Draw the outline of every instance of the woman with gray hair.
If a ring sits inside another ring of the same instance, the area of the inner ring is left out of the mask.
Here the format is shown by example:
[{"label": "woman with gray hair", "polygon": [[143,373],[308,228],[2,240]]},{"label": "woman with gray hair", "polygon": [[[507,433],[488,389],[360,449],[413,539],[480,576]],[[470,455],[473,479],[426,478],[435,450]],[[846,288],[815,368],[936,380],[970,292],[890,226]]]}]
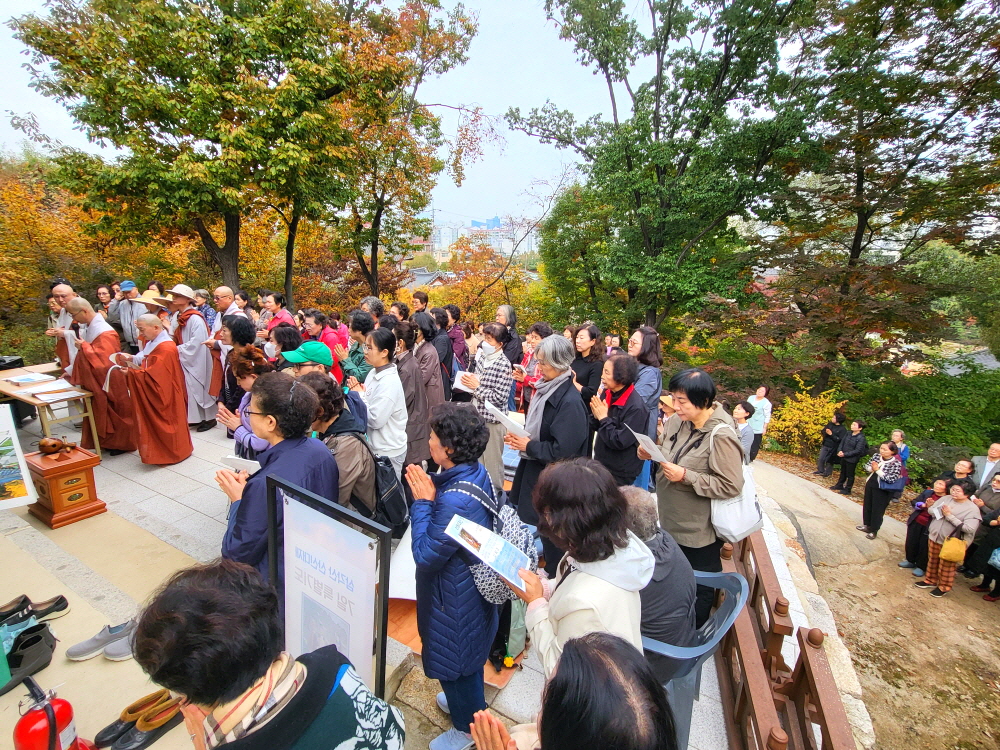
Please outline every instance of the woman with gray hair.
[{"label": "woman with gray hair", "polygon": [[[533,490],[543,469],[549,464],[564,459],[587,456],[589,429],[587,412],[573,383],[571,366],[576,354],[573,344],[562,336],[549,336],[542,340],[535,351],[536,370],[542,377],[535,383],[535,392],[526,415],[525,428],[531,437],[526,438],[508,433],[505,438],[506,444],[520,452],[521,458],[514,479],[510,497],[521,519],[528,524],[538,525],[538,516],[532,502]],[[564,551],[550,540],[542,536],[546,568],[550,576],[555,578],[556,568]]]},{"label": "woman with gray hair", "polygon": [[[521,339],[516,328],[516,314],[514,308],[510,305],[500,305],[496,313],[495,322],[505,326],[509,333],[510,337],[503,346],[503,353],[512,366],[522,364],[523,350]],[[512,382],[508,402],[508,411],[516,411],[516,384]]]}]

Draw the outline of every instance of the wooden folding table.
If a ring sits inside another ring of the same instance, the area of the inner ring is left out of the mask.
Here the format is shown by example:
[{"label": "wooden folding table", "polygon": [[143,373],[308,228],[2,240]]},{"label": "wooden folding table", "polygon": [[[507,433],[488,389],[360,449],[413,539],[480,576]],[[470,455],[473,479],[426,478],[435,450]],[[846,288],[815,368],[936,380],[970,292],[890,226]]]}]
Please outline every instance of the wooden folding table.
[{"label": "wooden folding table", "polygon": [[[61,370],[54,362],[38,365],[0,371],[0,401],[18,400],[35,407],[38,413],[44,437],[52,437],[52,426],[67,422],[89,419],[94,443],[93,451],[100,459],[101,453],[92,404],[92,393],[81,388],[75,388],[75,393],[60,401],[49,403],[23,391],[39,384],[16,385],[7,379],[28,374],[50,374],[58,376]],[[57,405],[65,404],[69,413],[65,416],[58,418],[53,409]]]}]

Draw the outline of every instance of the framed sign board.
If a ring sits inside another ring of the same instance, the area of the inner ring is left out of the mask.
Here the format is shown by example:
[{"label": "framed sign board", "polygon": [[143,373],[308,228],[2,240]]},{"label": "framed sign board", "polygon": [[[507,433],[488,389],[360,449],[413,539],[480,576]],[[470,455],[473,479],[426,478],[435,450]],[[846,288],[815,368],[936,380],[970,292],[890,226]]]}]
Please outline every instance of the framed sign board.
[{"label": "framed sign board", "polygon": [[11,406],[7,404],[0,404],[0,510],[5,510],[34,503],[37,499],[37,493],[17,435]]},{"label": "framed sign board", "polygon": [[285,649],[295,657],[332,644],[351,661],[362,680],[379,698],[384,695],[388,610],[388,583],[391,531],[349,509],[274,477],[268,477],[269,543],[270,575],[283,599],[285,627]]}]

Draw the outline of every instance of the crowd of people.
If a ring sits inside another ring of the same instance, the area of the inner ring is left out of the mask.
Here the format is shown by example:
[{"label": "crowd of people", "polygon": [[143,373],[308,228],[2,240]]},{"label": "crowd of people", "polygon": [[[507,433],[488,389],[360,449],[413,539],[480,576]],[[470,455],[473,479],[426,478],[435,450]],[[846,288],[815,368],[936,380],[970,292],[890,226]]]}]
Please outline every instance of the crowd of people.
[{"label": "crowd of people", "polygon": [[[661,340],[653,328],[639,327],[625,345],[591,323],[559,329],[539,320],[520,333],[515,308],[501,305],[492,321],[473,325],[456,305],[430,308],[424,292],[390,304],[369,296],[345,316],[310,308],[290,312],[281,293],[263,290],[252,296],[221,286],[211,293],[180,284],[167,289],[153,281],[143,293],[132,280],[99,288],[92,304],[61,279],[52,289],[55,316],[47,333],[57,339],[57,355],[69,378],[96,394],[99,440],[113,454],[137,449],[145,463],[174,464],[194,450],[190,432],[225,428],[237,456],[259,462],[253,473],[220,469],[216,479],[232,504],[221,553],[228,566],[211,573],[241,578],[269,583],[266,477],[274,476],[373,517],[377,509],[376,461],[387,461],[407,489],[424,670],[443,687],[438,703],[452,714],[453,728],[431,742],[432,750],[466,747],[475,726],[490,728],[481,674],[499,627],[501,610],[476,589],[470,558],[444,530],[456,514],[488,527],[505,503],[540,536],[543,566],[537,572],[524,570],[525,589],[511,588],[526,604],[525,623],[551,682],[543,702],[545,716],[560,716],[558,679],[568,658],[584,670],[602,670],[595,652],[625,649],[641,657],[642,636],[688,646],[709,614],[713,592],[696,589],[693,569],[721,571],[720,543],[711,525],[709,499],[739,495],[755,435],[767,428],[748,399],[735,410],[738,420],[721,406],[711,377],[696,368],[677,373],[663,389]],[[671,720],[660,684],[669,678],[669,666],[652,661],[646,672],[627,675],[608,712],[644,711],[645,722],[587,728],[603,737],[619,736],[627,747],[673,747]],[[530,747],[556,747],[545,719],[521,733]],[[658,442],[667,460],[656,466],[639,446],[638,434]],[[219,695],[204,693],[192,705],[227,703],[238,693],[235,686]],[[508,431],[500,418],[522,411],[526,436]],[[161,668],[138,656],[156,680]]]},{"label": "crowd of people", "polygon": [[[641,657],[642,636],[685,647],[694,643],[713,606],[714,591],[696,585],[693,570],[721,572],[721,542],[712,523],[710,499],[740,496],[745,466],[756,458],[773,413],[767,385],[729,409],[709,374],[693,367],[673,374],[663,388],[661,341],[655,329],[642,325],[623,341],[590,323],[559,329],[541,320],[520,333],[515,308],[500,305],[492,322],[464,321],[457,305],[431,307],[424,292],[388,304],[369,296],[346,315],[307,307],[292,313],[281,293],[261,289],[254,296],[222,286],[212,291],[151,283],[143,293],[129,280],[99,288],[93,305],[62,280],[52,287],[53,318],[48,329],[68,378],[94,393],[98,439],[111,453],[138,450],[143,463],[174,464],[192,454],[191,432],[225,428],[237,456],[259,462],[255,472],[219,470],[216,481],[232,503],[219,566],[190,575],[238,579],[243,587],[267,589],[269,576],[266,478],[272,475],[374,518],[378,510],[377,465],[389,465],[407,491],[416,577],[417,615],[425,674],[441,683],[438,705],[451,715],[453,727],[430,743],[431,750],[513,747],[602,746],[673,748],[672,721],[661,684],[670,678],[669,664]],[[471,567],[476,561],[444,531],[456,514],[489,528],[505,504],[538,535],[542,552],[540,569],[521,571],[525,625],[549,679],[539,723],[508,734],[486,710],[482,672],[500,626],[502,609],[481,594]],[[959,571],[985,576],[979,589],[996,601],[1000,583],[985,564],[1000,544],[999,444],[981,463],[961,462],[914,506],[906,565],[923,575],[916,585],[945,596]],[[823,431],[817,475],[842,465],[837,489],[850,494],[857,465],[866,467],[863,533],[876,537],[887,506],[905,486],[908,446],[897,432],[870,457],[863,422],[835,414]],[[273,645],[245,644],[266,655],[230,686],[199,692],[199,676],[164,670],[163,663],[188,659],[184,638],[229,638],[229,631],[175,635],[176,654],[163,651],[153,618],[145,618],[148,637],[135,655],[155,680],[192,700],[190,727],[205,722],[267,674],[284,681],[299,668]],[[333,700],[330,678],[343,658],[333,650],[301,661],[318,682],[293,687]],[[380,748],[402,735],[402,717],[379,708]],[[182,574],[169,583],[160,597],[204,595]],[[576,681],[587,674],[607,685],[599,697],[584,694]],[[523,412],[524,435],[507,430],[502,418]],[[657,464],[638,437],[653,439],[665,460]],[[271,603],[262,600],[245,618],[271,617]],[[951,539],[963,540],[962,566],[952,560]],[[208,621],[174,622],[174,628],[209,629]],[[601,707],[590,717],[572,716],[582,703]],[[322,701],[309,699],[317,723],[327,714]],[[242,735],[255,733],[253,716],[248,713]]]},{"label": "crowd of people", "polygon": [[[994,551],[1000,548],[1000,443],[993,443],[985,456],[959,459],[952,469],[941,473],[931,485],[911,500],[912,511],[906,522],[905,558],[897,564],[919,578],[914,586],[929,590],[932,597],[941,598],[951,592],[958,572],[970,579],[983,579],[971,588],[989,602],[1000,601],[1000,553],[990,561]],[[861,463],[867,475],[864,482],[862,524],[855,527],[870,539],[877,538],[890,504],[899,501],[909,481],[907,465],[911,452],[903,430],[896,430],[872,452],[865,433],[866,423],[860,419],[851,421],[849,430],[845,428],[846,416],[837,411],[821,431],[819,456],[815,476],[830,477],[835,463],[841,464],[839,479],[831,488],[845,495],[851,495],[858,467]]]}]

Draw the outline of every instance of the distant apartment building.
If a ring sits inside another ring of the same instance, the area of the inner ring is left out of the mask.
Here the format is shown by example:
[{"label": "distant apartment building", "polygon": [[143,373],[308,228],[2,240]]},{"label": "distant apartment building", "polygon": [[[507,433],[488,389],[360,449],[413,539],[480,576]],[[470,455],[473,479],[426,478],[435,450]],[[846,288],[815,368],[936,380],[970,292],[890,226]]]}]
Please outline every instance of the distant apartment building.
[{"label": "distant apartment building", "polygon": [[[486,221],[472,220],[468,226],[460,224],[435,224],[431,236],[431,252],[436,262],[443,263],[451,259],[453,252],[453,245],[462,237],[470,237],[485,242],[497,252],[506,255],[513,251],[515,242],[523,236],[524,230],[505,226],[499,217],[496,216]],[[518,247],[518,254],[534,253],[537,247],[537,237],[533,230],[522,239]]]}]

